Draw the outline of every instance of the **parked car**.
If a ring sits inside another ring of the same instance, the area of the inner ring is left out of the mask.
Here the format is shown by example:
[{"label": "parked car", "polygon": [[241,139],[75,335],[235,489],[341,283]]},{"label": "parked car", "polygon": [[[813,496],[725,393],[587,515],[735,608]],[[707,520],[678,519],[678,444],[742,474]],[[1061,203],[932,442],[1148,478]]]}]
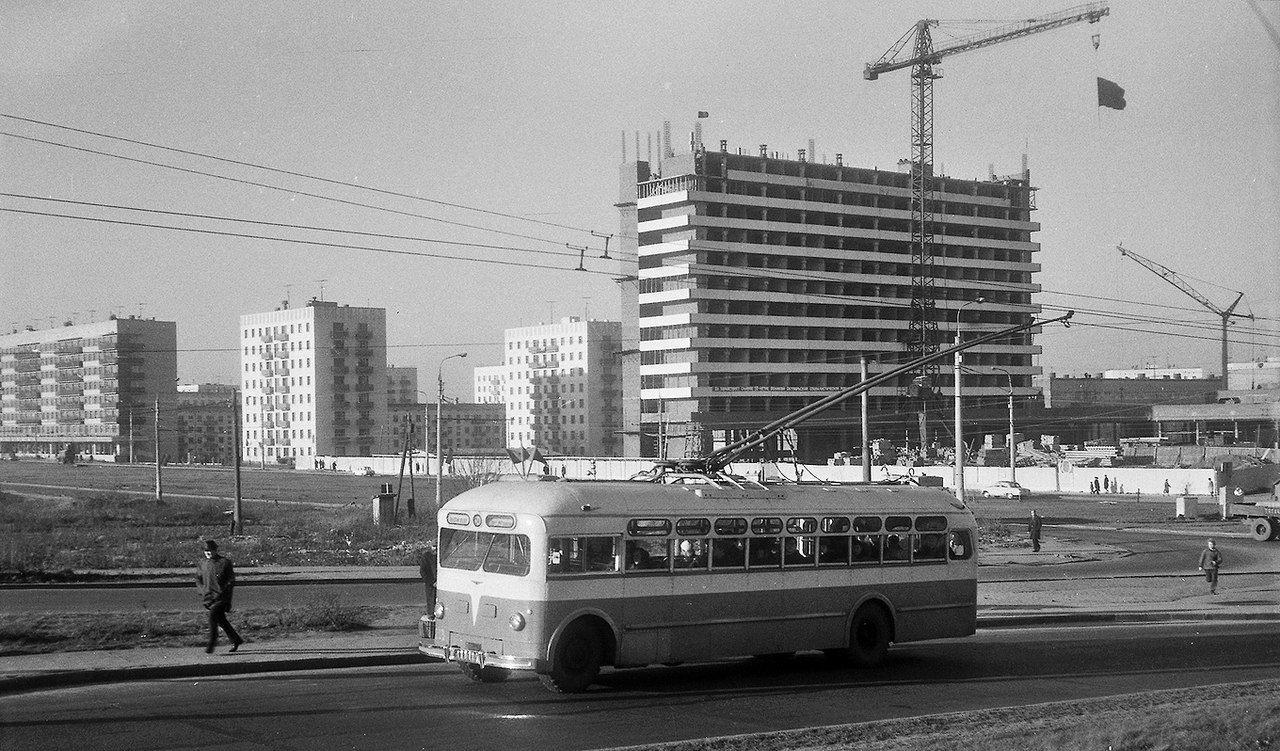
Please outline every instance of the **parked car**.
[{"label": "parked car", "polygon": [[982,489],[981,494],[983,498],[992,497],[1001,497],[1013,499],[1022,499],[1030,496],[1029,491],[1014,481],[1007,481],[1003,480],[997,482],[992,486]]}]

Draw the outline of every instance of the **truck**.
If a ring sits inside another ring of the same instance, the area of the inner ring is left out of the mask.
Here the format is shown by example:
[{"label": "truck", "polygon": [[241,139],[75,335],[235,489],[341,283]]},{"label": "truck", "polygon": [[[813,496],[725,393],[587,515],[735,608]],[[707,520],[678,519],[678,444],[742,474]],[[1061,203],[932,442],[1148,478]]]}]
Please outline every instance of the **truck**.
[{"label": "truck", "polygon": [[1272,485],[1270,496],[1256,501],[1245,501],[1242,489],[1238,487],[1226,487],[1221,489],[1223,518],[1240,518],[1247,525],[1254,539],[1261,541],[1280,539],[1280,481]]}]

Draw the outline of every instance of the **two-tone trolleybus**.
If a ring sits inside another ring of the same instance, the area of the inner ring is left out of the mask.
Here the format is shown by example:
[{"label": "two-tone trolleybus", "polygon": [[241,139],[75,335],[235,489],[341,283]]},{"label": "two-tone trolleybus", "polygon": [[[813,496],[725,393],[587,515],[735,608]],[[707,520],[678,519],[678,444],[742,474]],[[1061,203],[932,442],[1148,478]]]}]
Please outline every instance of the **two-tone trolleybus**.
[{"label": "two-tone trolleybus", "polygon": [[1069,320],[1070,313],[1048,322],[1031,320],[922,357],[819,400],[706,457],[660,463],[649,475],[623,482],[497,482],[460,494],[439,510],[437,605],[420,623],[420,652],[458,665],[473,680],[496,683],[515,670],[534,670],[549,688],[563,693],[585,691],[604,666],[622,667],[816,650],[863,667],[881,664],[891,643],[970,635],[976,627],[976,523],[966,504],[940,489],[904,485],[760,484],[725,473],[733,460],[838,403],[957,352],[1049,322]]},{"label": "two-tone trolleybus", "polygon": [[497,482],[465,493],[447,503],[439,514],[440,540],[436,608],[420,622],[422,653],[456,663],[476,681],[502,681],[514,670],[535,670],[547,687],[560,692],[583,692],[604,666],[620,667],[819,650],[832,658],[862,666],[881,664],[891,643],[974,634],[976,619],[976,527],[972,513],[943,489],[876,485],[763,485],[722,480],[660,484],[637,482]]}]

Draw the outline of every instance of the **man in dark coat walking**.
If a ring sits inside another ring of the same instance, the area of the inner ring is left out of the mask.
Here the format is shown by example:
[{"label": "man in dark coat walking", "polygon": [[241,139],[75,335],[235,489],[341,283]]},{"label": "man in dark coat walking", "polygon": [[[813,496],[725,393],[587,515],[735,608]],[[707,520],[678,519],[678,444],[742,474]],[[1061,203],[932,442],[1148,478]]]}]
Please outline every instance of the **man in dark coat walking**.
[{"label": "man in dark coat walking", "polygon": [[1040,542],[1042,521],[1037,510],[1032,510],[1028,525],[1029,529],[1029,535],[1033,548],[1033,552],[1039,552],[1040,548]]},{"label": "man in dark coat walking", "polygon": [[204,607],[208,610],[209,631],[205,653],[212,653],[217,643],[219,627],[223,630],[232,643],[231,652],[237,651],[243,640],[226,618],[226,613],[232,610],[232,599],[235,582],[235,575],[232,562],[218,553],[217,542],[208,539],[205,543],[205,559],[198,561],[196,579],[198,589],[202,595]]}]

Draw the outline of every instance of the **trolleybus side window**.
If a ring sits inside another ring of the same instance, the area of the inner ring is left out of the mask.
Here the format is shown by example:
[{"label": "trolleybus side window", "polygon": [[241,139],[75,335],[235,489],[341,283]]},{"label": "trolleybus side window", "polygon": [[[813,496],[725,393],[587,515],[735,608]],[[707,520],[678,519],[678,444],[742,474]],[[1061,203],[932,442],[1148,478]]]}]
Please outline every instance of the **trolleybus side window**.
[{"label": "trolleybus side window", "polygon": [[715,520],[714,529],[716,535],[724,536],[737,535],[744,535],[748,529],[748,525],[745,518],[729,517],[731,518],[719,518]]},{"label": "trolleybus side window", "polygon": [[567,537],[550,539],[548,546],[548,574],[614,573],[618,571],[617,548],[617,539],[613,537],[594,536],[592,537]]},{"label": "trolleybus side window", "polygon": [[657,570],[666,571],[669,567],[669,551],[670,541],[666,539],[630,539],[626,541],[625,550],[626,571],[649,570]]},{"label": "trolleybus side window", "polygon": [[952,530],[948,535],[948,545],[949,555],[952,560],[966,560],[972,557],[973,553],[973,547],[969,530]]},{"label": "trolleybus side window", "polygon": [[851,541],[851,559],[853,563],[878,563],[881,558],[881,537],[879,533],[883,527],[880,517],[854,517],[852,527],[855,534]]},{"label": "trolleybus side window", "polygon": [[674,563],[677,570],[683,569],[688,570],[705,570],[707,566],[709,548],[707,539],[681,539],[676,542],[676,549]]},{"label": "trolleybus side window", "polygon": [[946,536],[947,520],[945,516],[922,516],[915,519],[915,527],[917,533],[914,537],[913,559],[922,562],[941,562],[945,560],[946,554]]},{"label": "trolleybus side window", "polygon": [[[745,567],[745,538],[739,537],[735,538],[716,538],[712,540],[712,569],[741,569]],[[741,520],[745,524],[745,520]]]},{"label": "trolleybus side window", "polygon": [[886,533],[884,543],[883,562],[905,562],[910,560],[910,532],[912,528],[912,521],[910,517],[904,516],[888,516],[885,521],[885,527]]},{"label": "trolleybus side window", "polygon": [[749,568],[777,568],[781,562],[781,537],[752,537],[747,539]]}]

